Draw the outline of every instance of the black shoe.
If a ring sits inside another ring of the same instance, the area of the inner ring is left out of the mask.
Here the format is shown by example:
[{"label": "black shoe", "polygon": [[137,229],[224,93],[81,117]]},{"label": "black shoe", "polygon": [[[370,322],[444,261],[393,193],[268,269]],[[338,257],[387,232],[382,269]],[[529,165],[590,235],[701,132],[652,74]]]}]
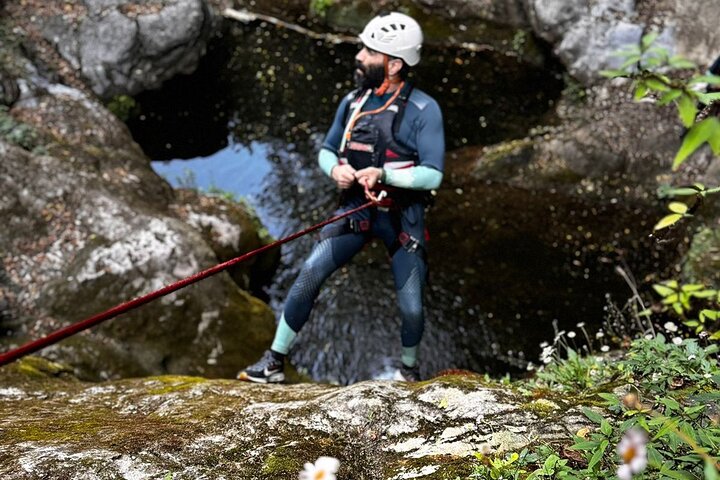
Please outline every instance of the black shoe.
[{"label": "black shoe", "polygon": [[420,381],[419,367],[417,365],[413,367],[408,367],[401,363],[401,367],[395,372],[394,380],[410,382],[415,382]]},{"label": "black shoe", "polygon": [[284,361],[276,358],[272,351],[267,350],[259,361],[254,364],[247,367],[236,375],[239,380],[249,381],[259,383],[279,383],[283,382],[285,378],[283,370],[284,368]]}]

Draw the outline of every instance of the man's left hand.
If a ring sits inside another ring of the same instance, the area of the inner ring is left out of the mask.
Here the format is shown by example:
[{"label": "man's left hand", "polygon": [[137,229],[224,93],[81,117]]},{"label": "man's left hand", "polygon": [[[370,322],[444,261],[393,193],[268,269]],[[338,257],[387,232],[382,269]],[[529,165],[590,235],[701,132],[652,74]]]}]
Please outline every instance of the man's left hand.
[{"label": "man's left hand", "polygon": [[379,168],[373,167],[369,167],[362,169],[355,172],[355,176],[358,181],[362,186],[366,186],[370,189],[374,187],[378,183],[382,176],[383,170]]}]

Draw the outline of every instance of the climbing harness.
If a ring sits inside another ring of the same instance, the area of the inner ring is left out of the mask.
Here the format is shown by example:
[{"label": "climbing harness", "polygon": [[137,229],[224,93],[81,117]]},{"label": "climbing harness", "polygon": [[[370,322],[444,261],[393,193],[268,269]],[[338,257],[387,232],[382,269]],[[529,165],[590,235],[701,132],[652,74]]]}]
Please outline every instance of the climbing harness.
[{"label": "climbing harness", "polygon": [[118,305],[110,309],[60,329],[46,336],[0,354],[0,367],[57,342],[145,304],[151,301],[216,274],[272,248],[282,245],[374,205],[381,205],[387,192],[381,192],[377,197],[366,189],[366,194],[369,201],[362,205],[342,213],[322,222],[295,233],[252,251],[205,270],[155,291]]}]

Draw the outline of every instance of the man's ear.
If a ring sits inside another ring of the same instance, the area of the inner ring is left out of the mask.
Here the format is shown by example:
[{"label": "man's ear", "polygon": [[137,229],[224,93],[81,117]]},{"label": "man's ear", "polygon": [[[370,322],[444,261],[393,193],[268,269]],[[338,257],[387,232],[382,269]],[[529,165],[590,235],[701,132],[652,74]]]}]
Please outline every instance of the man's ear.
[{"label": "man's ear", "polygon": [[403,66],[403,61],[400,59],[391,59],[388,64],[388,72],[390,76],[393,76],[398,75]]}]

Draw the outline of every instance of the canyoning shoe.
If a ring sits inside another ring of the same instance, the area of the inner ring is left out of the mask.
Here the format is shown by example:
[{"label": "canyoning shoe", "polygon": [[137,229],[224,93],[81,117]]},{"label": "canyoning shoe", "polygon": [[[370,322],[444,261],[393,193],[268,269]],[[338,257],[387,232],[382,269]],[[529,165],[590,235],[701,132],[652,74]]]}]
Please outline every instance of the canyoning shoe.
[{"label": "canyoning shoe", "polygon": [[272,351],[267,350],[259,361],[254,364],[247,367],[237,374],[238,380],[249,381],[259,383],[280,383],[285,380],[284,369],[284,360],[276,358]]},{"label": "canyoning shoe", "polygon": [[419,367],[417,365],[413,367],[408,367],[402,364],[400,368],[395,372],[394,380],[410,382],[415,382],[420,381]]}]

